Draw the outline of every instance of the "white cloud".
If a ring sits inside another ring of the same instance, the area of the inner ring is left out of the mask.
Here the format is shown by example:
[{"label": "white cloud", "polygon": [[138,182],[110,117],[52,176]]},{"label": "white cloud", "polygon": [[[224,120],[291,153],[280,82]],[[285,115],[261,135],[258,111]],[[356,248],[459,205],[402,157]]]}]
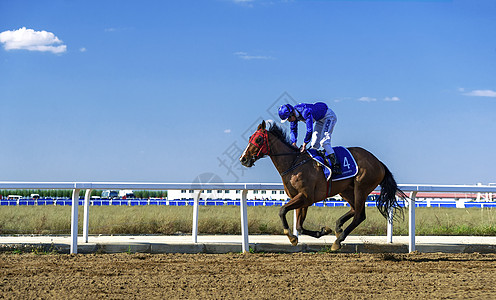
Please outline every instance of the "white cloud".
[{"label": "white cloud", "polygon": [[373,102],[377,100],[376,98],[368,97],[362,97],[358,99],[358,101],[367,102]]},{"label": "white cloud", "polygon": [[249,55],[249,54],[245,52],[239,51],[240,52],[236,52],[233,54],[244,60],[269,60],[274,58],[270,56],[265,56],[257,55],[259,56]]},{"label": "white cloud", "polygon": [[19,49],[33,51],[60,53],[66,52],[67,46],[51,32],[44,31],[36,31],[32,29],[26,29],[26,26],[14,31],[5,31],[0,33],[0,41],[3,45],[5,50],[12,50]]},{"label": "white cloud", "polygon": [[111,33],[124,32],[129,31],[135,29],[132,27],[109,27],[104,29],[104,32]]},{"label": "white cloud", "polygon": [[233,3],[249,7],[253,7],[254,0],[231,0]]},{"label": "white cloud", "polygon": [[78,50],[81,52],[85,52],[88,50],[84,47],[83,47]]},{"label": "white cloud", "polygon": [[473,90],[473,91],[466,93],[463,94],[469,96],[484,97],[495,97],[496,99],[496,91],[490,90]]},{"label": "white cloud", "polygon": [[395,97],[388,97],[384,98],[384,101],[400,101],[400,99],[401,98],[397,97],[393,96]]},{"label": "white cloud", "polygon": [[252,8],[253,6],[254,8],[255,4],[260,5],[272,5],[280,3],[291,3],[297,1],[295,0],[227,0],[235,4]]},{"label": "white cloud", "polygon": [[229,134],[231,133],[231,129],[226,129],[225,128],[224,133]]}]

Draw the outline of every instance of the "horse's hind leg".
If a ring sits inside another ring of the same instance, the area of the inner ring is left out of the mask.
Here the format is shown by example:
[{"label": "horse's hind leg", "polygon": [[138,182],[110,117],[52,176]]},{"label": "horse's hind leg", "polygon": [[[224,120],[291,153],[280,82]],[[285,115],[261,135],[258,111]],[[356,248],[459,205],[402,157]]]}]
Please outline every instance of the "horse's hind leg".
[{"label": "horse's hind leg", "polygon": [[355,200],[353,188],[352,188],[345,191],[340,194],[344,200],[345,200],[349,203],[351,207],[350,211],[349,211],[342,216],[336,221],[335,234],[337,238],[338,238],[343,231],[342,227],[350,218],[354,216],[355,212],[354,209],[355,205],[354,200]]},{"label": "horse's hind leg", "polygon": [[354,216],[355,213],[353,209],[349,209],[351,210],[349,211],[339,218],[336,222],[335,234],[337,238],[338,238],[343,231],[342,227],[350,218]]},{"label": "horse's hind leg", "polygon": [[366,217],[365,212],[365,202],[367,195],[363,195],[358,191],[355,196],[355,207],[352,221],[339,236],[335,241],[331,248],[332,251],[335,251],[341,249],[341,244],[345,239],[360,223],[364,221]]},{"label": "horse's hind leg", "polygon": [[320,231],[313,231],[303,228],[303,223],[306,217],[307,211],[308,211],[308,207],[303,207],[296,210],[296,214],[297,220],[296,228],[299,233],[302,234],[308,235],[316,238],[320,238],[322,236],[332,233],[331,229],[327,227],[322,227]]}]

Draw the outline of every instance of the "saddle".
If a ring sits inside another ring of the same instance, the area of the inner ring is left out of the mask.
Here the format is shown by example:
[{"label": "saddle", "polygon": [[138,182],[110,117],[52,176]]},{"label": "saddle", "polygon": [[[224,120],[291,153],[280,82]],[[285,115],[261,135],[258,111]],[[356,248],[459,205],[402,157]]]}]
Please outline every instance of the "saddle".
[{"label": "saddle", "polygon": [[312,148],[307,150],[309,154],[315,161],[321,165],[324,173],[324,175],[327,181],[336,181],[346,179],[355,176],[358,172],[358,168],[355,160],[347,148],[341,146],[333,147],[336,157],[340,164],[341,168],[342,174],[333,174],[331,168],[331,163],[325,156],[324,151],[320,151]]}]

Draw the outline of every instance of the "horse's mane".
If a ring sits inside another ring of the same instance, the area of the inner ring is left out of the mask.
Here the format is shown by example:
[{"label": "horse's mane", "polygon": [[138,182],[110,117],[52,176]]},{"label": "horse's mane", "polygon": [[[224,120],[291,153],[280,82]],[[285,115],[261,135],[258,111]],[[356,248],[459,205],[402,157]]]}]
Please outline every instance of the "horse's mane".
[{"label": "horse's mane", "polygon": [[268,124],[270,124],[268,130],[271,133],[287,146],[291,149],[298,152],[298,148],[292,145],[290,138],[284,129],[280,127],[277,123],[273,122],[269,122]]}]

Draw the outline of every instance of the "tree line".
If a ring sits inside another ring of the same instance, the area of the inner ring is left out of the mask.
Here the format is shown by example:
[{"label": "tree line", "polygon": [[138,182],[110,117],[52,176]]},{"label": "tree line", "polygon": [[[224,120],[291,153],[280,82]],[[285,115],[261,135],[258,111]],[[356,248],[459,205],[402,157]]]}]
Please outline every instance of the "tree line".
[{"label": "tree line", "polygon": [[[6,198],[10,195],[19,195],[25,198],[29,198],[33,194],[38,194],[42,198],[72,198],[72,190],[62,190],[54,189],[50,190],[32,189],[16,189],[14,190],[0,190],[0,195]],[[144,190],[140,191],[133,191],[134,196],[137,198],[147,199],[148,198],[163,198],[167,197],[167,191],[151,191]],[[92,190],[91,196],[101,196],[103,190]],[[80,190],[79,196],[83,198],[85,194],[85,190]]]}]

